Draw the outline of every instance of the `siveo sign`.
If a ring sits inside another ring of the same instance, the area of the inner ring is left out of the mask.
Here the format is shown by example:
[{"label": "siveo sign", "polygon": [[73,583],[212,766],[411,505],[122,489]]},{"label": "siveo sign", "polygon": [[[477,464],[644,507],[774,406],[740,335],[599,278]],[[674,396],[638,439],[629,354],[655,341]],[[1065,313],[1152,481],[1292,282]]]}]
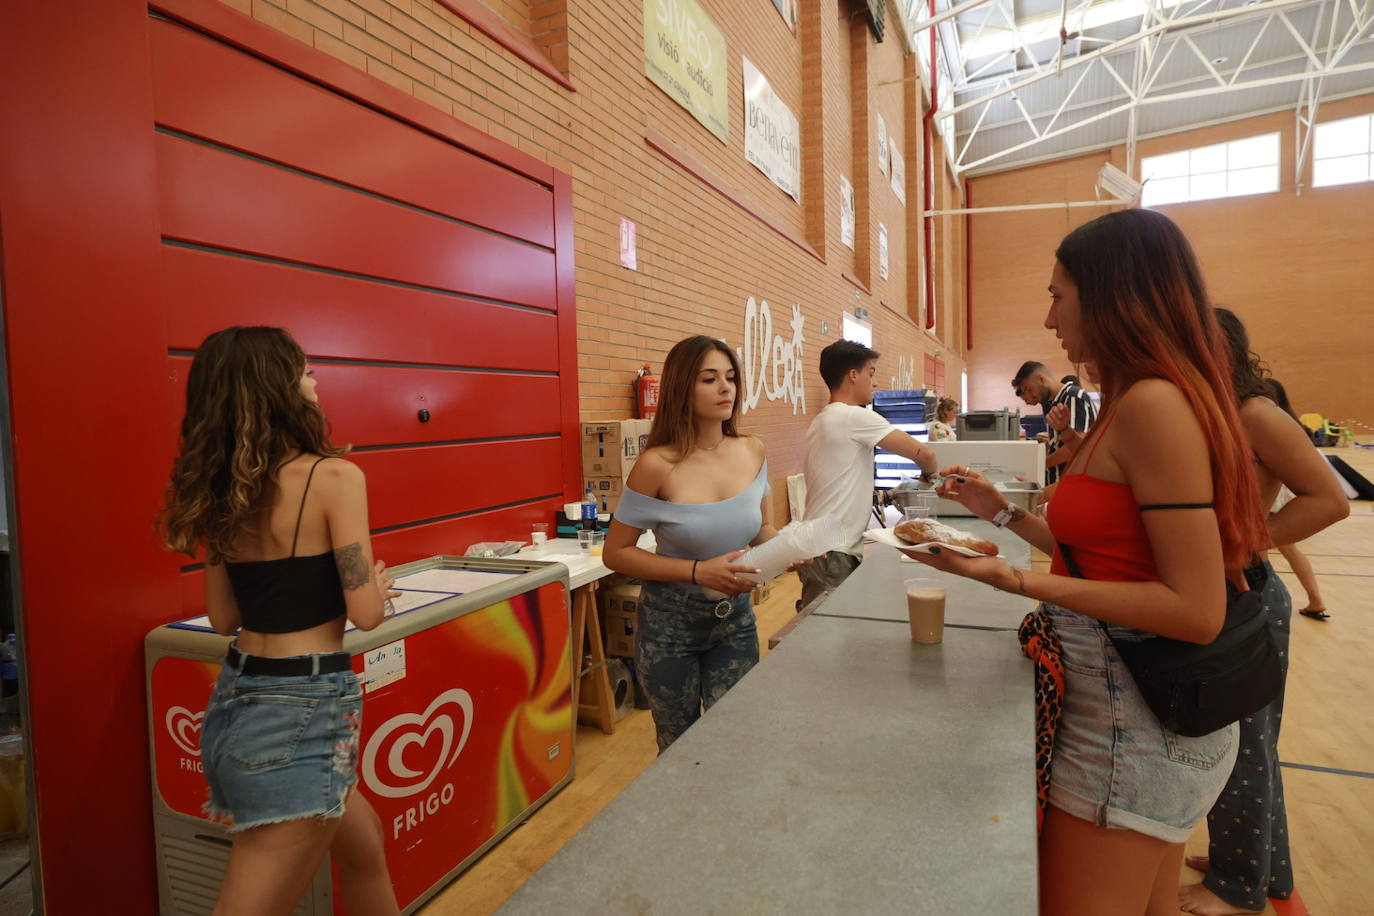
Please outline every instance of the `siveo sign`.
[{"label": "siveo sign", "polygon": [[726,41],[722,32],[694,0],[643,0],[645,73],[652,81],[710,130],[723,142],[728,143],[728,87]]}]

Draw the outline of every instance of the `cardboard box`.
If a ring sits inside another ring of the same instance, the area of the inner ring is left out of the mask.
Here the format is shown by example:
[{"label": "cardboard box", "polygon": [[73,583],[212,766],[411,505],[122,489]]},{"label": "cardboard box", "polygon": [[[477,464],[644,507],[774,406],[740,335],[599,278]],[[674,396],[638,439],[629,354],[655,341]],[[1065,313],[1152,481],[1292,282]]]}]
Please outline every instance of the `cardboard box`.
[{"label": "cardboard box", "polygon": [[589,477],[584,480],[583,487],[585,493],[586,488],[591,488],[597,500],[600,511],[613,513],[617,508],[623,492],[624,482],[621,477]]},{"label": "cardboard box", "polygon": [[647,445],[647,440],[652,420],[616,420],[582,423],[581,428],[581,444],[583,471],[587,477],[626,477],[638,456]]},{"label": "cardboard box", "polygon": [[[603,618],[605,630],[605,648],[608,655],[634,658],[637,627],[637,615],[634,611],[608,610]],[[637,605],[637,599],[632,603]]]},{"label": "cardboard box", "polygon": [[603,613],[608,615],[613,612],[632,615],[636,614],[641,596],[641,586],[637,584],[620,584],[602,591],[603,597]]}]

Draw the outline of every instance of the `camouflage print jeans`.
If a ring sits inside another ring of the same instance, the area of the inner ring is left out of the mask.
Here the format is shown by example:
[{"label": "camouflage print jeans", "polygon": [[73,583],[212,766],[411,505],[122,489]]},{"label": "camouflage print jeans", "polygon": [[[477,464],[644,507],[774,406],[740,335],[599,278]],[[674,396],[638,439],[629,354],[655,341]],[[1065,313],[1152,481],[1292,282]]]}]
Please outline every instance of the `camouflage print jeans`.
[{"label": "camouflage print jeans", "polygon": [[700,588],[688,583],[645,581],[637,614],[638,622],[635,663],[641,688],[647,696],[656,730],[660,754],[700,717],[703,707],[709,709],[759,661],[759,643],[749,594],[716,600],[706,597]]}]

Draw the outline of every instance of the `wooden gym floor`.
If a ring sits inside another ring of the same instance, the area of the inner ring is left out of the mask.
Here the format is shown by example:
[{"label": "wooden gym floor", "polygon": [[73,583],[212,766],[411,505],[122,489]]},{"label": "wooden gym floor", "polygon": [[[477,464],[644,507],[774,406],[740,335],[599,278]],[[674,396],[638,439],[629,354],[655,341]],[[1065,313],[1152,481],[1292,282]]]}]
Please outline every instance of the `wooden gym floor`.
[{"label": "wooden gym floor", "polygon": [[[1277,551],[1270,559],[1295,597],[1284,721],[1280,747],[1290,835],[1299,894],[1310,912],[1324,916],[1374,912],[1374,763],[1374,541],[1374,502],[1352,501],[1350,517],[1301,545],[1314,567],[1331,619],[1320,623],[1295,614],[1305,604],[1304,593]],[[577,775],[574,781],[420,911],[426,916],[472,916],[494,912],[502,903],[655,759],[654,732],[649,712],[633,710],[610,736],[584,725],[577,732]],[[792,619],[801,587],[794,574],[777,579],[770,599],[756,608],[762,653],[766,654],[768,637]],[[1374,479],[1374,450],[1345,448],[1324,450],[1339,456],[1370,479]],[[1187,845],[1189,854],[1206,854],[1207,836],[1204,822]],[[1265,910],[1277,916],[1298,916],[1300,908],[1285,904]],[[1185,868],[1180,880],[1195,884],[1201,876]]]}]

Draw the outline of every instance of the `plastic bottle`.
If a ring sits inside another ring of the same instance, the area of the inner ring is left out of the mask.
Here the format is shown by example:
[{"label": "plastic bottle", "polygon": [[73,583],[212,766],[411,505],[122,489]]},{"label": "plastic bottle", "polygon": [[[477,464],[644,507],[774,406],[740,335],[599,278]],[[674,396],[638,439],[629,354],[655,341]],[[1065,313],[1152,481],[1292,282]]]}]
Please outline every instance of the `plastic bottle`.
[{"label": "plastic bottle", "polygon": [[779,575],[795,562],[820,555],[843,546],[843,537],[838,519],[829,514],[815,519],[790,523],[780,531],[777,537],[747,550],[735,563],[741,565],[756,567],[761,571],[757,574],[742,573],[740,577],[763,583]]},{"label": "plastic bottle", "polygon": [[597,527],[597,516],[599,512],[599,505],[592,487],[588,486],[585,491],[581,507],[581,529],[595,531]]}]

